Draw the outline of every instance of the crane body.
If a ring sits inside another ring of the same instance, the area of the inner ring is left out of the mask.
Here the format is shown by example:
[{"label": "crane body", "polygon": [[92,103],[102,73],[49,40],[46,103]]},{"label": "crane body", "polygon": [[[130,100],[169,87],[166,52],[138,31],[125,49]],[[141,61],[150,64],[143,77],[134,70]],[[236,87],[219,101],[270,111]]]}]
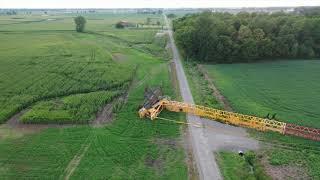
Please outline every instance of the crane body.
[{"label": "crane body", "polygon": [[169,99],[158,95],[162,93],[150,93],[153,95],[149,95],[146,100],[143,107],[139,110],[139,114],[140,118],[148,117],[152,120],[155,120],[163,109],[170,111],[177,112],[183,112],[195,115],[224,123],[242,127],[251,128],[261,131],[270,131],[277,132],[282,134],[293,135],[313,140],[320,141],[320,129],[311,128],[292,124],[274,120],[270,119],[261,118],[259,117],[232,112],[202,106],[169,100]]}]

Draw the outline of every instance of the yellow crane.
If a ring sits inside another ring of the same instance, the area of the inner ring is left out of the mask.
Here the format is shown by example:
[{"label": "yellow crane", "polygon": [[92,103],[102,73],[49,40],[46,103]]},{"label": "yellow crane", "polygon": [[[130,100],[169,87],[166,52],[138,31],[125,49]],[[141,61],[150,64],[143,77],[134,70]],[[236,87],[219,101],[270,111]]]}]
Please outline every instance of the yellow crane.
[{"label": "yellow crane", "polygon": [[274,120],[268,119],[232,112],[217,109],[191,104],[175,101],[169,100],[168,98],[161,96],[161,89],[157,89],[151,92],[145,96],[146,100],[142,108],[140,108],[139,113],[140,118],[148,117],[152,120],[155,120],[163,109],[170,111],[177,112],[183,112],[218,121],[225,123],[243,127],[252,128],[261,131],[272,131],[277,132],[282,134],[293,135],[313,140],[320,141],[320,129],[311,128],[278,121]]}]

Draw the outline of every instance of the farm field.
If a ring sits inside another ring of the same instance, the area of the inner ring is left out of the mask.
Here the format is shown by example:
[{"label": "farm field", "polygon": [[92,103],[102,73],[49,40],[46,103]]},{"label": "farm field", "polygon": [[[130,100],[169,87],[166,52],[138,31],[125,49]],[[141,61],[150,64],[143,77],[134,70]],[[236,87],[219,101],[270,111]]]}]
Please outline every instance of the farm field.
[{"label": "farm field", "polygon": [[[241,64],[204,65],[209,75],[214,81],[219,90],[229,101],[231,105],[237,112],[265,117],[268,113],[272,114],[276,113],[276,119],[286,122],[312,127],[320,128],[320,124],[318,119],[319,115],[320,96],[318,92],[320,89],[320,84],[318,83],[320,66],[319,60],[298,60],[296,61],[284,61]],[[285,171],[284,169],[291,169],[293,174],[283,176],[286,177],[295,177],[317,179],[320,177],[319,170],[320,155],[319,142],[306,140],[299,138],[281,135],[273,133],[262,133],[254,131],[250,131],[251,135],[266,143],[268,148],[262,151],[261,159],[266,159],[270,164],[269,170],[273,168]]]},{"label": "farm field", "polygon": [[[169,122],[140,120],[137,114],[137,109],[144,99],[143,93],[146,86],[162,86],[165,94],[175,97],[171,82],[166,53],[164,49],[166,42],[165,37],[156,38],[156,34],[161,28],[126,29],[120,30],[113,28],[114,23],[120,20],[125,20],[135,22],[144,22],[149,15],[125,14],[109,14],[87,15],[87,27],[85,33],[78,33],[74,32],[73,15],[57,15],[51,16],[19,16],[13,19],[7,16],[0,16],[0,41],[5,43],[0,43],[0,120],[2,124],[0,130],[0,177],[6,179],[41,178],[45,177],[49,179],[83,179],[87,177],[95,179],[157,179],[161,178],[170,179],[187,179],[187,168],[185,162],[185,153],[181,144],[180,126]],[[82,125],[62,126],[55,128],[50,126],[30,133],[13,129],[6,124],[7,120],[15,114],[25,109],[26,113],[18,120],[29,123],[53,124],[62,123]],[[103,106],[116,100],[118,96],[122,96],[128,93],[126,103],[113,104],[114,113],[112,122],[102,127],[93,127],[88,123],[95,119],[97,113]],[[161,115],[167,118],[180,119],[180,114],[166,112]]]},{"label": "farm field", "polygon": [[205,65],[208,72],[214,79],[219,88],[228,99],[233,107],[238,111],[247,114],[252,114],[263,117],[269,114],[277,113],[276,118],[283,121],[306,126],[320,128],[320,123],[318,119],[320,115],[320,95],[317,90],[320,90],[320,85],[317,80],[320,78],[319,70],[320,72],[320,61],[289,61],[271,62],[251,64],[221,65]]},{"label": "farm field", "polygon": [[[129,29],[119,30],[115,29],[112,24],[116,22],[114,15],[109,19],[102,21],[107,23],[97,22],[88,22],[88,28],[89,33],[76,33],[73,29],[73,18],[68,16],[54,17],[50,19],[59,19],[58,22],[54,21],[33,21],[42,17],[24,17],[32,20],[20,19],[18,24],[16,18],[11,24],[1,25],[3,32],[0,33],[0,38],[3,43],[0,46],[1,53],[0,70],[0,89],[1,93],[0,98],[0,122],[4,121],[18,111],[30,105],[34,102],[41,100],[73,94],[113,89],[121,89],[122,86],[127,86],[131,79],[137,64],[131,60],[137,58],[135,52],[131,53],[131,46],[137,43],[144,45],[144,47],[151,47],[147,53],[151,54],[149,51],[163,49],[164,43],[160,41],[160,46],[153,43],[154,36],[157,30],[151,29],[127,30]],[[143,21],[147,16],[133,15],[132,21]],[[101,34],[93,30],[102,29],[103,25],[107,27],[105,32]],[[111,31],[117,34],[123,34],[123,36],[116,36],[104,33]],[[118,20],[127,17],[132,15],[119,15]],[[122,51],[128,52],[125,56],[120,55]],[[50,29],[51,25],[60,30]],[[9,17],[5,16],[1,16],[2,20]],[[120,63],[125,59],[127,63]],[[99,17],[104,18],[101,14]]]}]

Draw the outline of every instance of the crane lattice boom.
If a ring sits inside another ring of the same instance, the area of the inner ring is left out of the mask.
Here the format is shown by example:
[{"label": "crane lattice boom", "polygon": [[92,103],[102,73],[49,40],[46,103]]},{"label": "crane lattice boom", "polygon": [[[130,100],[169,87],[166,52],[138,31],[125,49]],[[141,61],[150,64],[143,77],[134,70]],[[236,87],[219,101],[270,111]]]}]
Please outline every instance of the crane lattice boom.
[{"label": "crane lattice boom", "polygon": [[143,107],[139,110],[139,114],[141,118],[148,117],[153,121],[158,116],[160,112],[164,109],[175,112],[183,112],[207,118],[211,120],[216,120],[225,123],[243,127],[252,128],[261,131],[272,131],[277,132],[283,134],[293,135],[313,140],[320,141],[320,129],[311,128],[278,121],[247,115],[210,108],[203,106],[174,101],[169,100],[165,98],[159,99],[154,105],[147,107]]}]

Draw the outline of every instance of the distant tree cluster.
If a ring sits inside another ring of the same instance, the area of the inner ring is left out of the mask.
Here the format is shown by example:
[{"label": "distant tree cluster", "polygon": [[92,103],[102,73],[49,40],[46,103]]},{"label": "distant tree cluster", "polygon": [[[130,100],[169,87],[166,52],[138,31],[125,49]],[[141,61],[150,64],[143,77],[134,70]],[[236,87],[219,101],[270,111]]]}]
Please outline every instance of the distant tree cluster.
[{"label": "distant tree cluster", "polygon": [[160,9],[156,10],[157,9],[141,9],[136,12],[139,14],[161,14],[164,12]]},{"label": "distant tree cluster", "polygon": [[166,16],[171,19],[172,19],[176,17],[176,15],[172,13],[171,13]]},{"label": "distant tree cluster", "polygon": [[225,63],[255,61],[265,59],[294,58],[311,58],[320,57],[320,17],[316,16],[310,17],[299,15],[280,13],[269,14],[263,13],[239,13],[235,15],[227,13],[217,13],[205,12],[200,14],[189,15],[173,21],[173,27],[177,43],[182,50],[184,55],[190,58],[202,61],[220,63]]},{"label": "distant tree cluster", "polygon": [[84,32],[86,21],[86,19],[82,16],[78,16],[75,18],[74,19],[76,26],[76,31],[79,32]]},{"label": "distant tree cluster", "polygon": [[17,11],[11,10],[9,11],[8,12],[7,10],[6,15],[17,15],[18,14]]},{"label": "distant tree cluster", "polygon": [[299,8],[295,8],[294,12],[300,14],[308,16],[316,16],[320,15],[320,7],[297,7]]}]

